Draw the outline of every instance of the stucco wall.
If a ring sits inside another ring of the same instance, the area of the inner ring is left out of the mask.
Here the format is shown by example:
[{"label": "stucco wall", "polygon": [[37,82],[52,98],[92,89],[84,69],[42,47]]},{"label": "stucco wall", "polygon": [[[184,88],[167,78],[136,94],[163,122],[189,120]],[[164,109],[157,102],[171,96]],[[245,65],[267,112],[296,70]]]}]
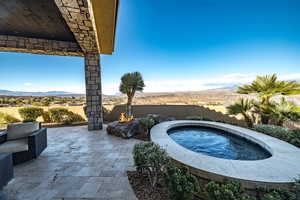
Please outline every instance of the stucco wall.
[{"label": "stucco wall", "polygon": [[[220,112],[217,112],[201,106],[191,105],[134,105],[133,107],[133,111],[134,117],[144,117],[148,114],[157,114],[165,116],[174,117],[179,120],[186,119],[187,116],[200,116],[211,119],[211,120],[216,121],[224,122],[232,124],[236,124],[242,126],[246,126],[244,122],[233,117],[231,117]],[[121,112],[125,112],[125,105],[118,105],[113,108],[113,109],[109,114],[104,116],[105,121],[113,121],[118,120],[119,116]]]}]

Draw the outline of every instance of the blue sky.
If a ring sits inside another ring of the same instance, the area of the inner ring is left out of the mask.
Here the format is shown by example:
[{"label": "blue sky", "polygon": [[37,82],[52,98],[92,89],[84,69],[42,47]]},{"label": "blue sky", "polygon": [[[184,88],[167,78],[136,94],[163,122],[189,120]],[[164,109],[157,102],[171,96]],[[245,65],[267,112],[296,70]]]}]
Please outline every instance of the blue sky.
[{"label": "blue sky", "polygon": [[[120,77],[126,72],[139,71],[143,74],[146,84],[145,92],[152,92],[200,90],[246,83],[252,80],[257,75],[277,73],[281,79],[294,80],[300,80],[300,0],[294,0],[194,0],[165,0],[161,1],[137,0],[127,0],[120,3],[119,15],[117,28],[115,53],[111,56],[102,55],[101,59],[103,83],[103,90],[105,94],[117,94]],[[48,56],[14,53],[0,53],[0,89],[36,91],[62,90],[76,92],[84,92],[84,82],[83,59],[72,57]]]}]

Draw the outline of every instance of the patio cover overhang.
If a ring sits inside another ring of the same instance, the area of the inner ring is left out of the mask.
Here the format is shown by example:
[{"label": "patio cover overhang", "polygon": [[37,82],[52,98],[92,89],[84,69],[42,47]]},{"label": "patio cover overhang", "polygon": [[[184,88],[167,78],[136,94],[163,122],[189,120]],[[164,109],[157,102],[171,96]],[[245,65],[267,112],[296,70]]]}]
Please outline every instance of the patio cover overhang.
[{"label": "patio cover overhang", "polygon": [[99,54],[112,54],[114,50],[115,33],[118,5],[118,0],[0,0],[0,51],[29,53],[53,55],[74,56],[85,57],[86,96],[87,102],[87,112],[90,130],[102,129],[102,97],[101,84],[100,61]]}]

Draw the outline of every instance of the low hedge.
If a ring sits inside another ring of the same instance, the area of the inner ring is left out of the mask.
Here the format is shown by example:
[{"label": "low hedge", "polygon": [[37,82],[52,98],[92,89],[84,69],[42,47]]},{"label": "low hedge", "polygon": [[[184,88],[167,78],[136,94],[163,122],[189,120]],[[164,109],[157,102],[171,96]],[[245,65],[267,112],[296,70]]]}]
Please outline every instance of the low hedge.
[{"label": "low hedge", "polygon": [[272,125],[264,125],[260,124],[260,125],[253,126],[255,130],[279,139],[287,142],[300,148],[300,130],[293,130],[286,128],[278,126]]},{"label": "low hedge", "polygon": [[212,200],[256,200],[256,198],[252,197],[247,194],[246,194],[244,190],[239,182],[231,182],[223,184],[212,182],[214,181],[210,181],[205,187],[206,195],[207,195],[207,199]]},{"label": "low hedge", "polygon": [[63,108],[58,107],[56,108],[52,108],[48,110],[51,122],[58,123],[60,123],[64,121],[64,120],[67,116],[69,111],[67,110],[69,109]]},{"label": "low hedge", "polygon": [[[70,111],[68,109],[64,108],[59,108],[59,107],[57,108],[53,108],[49,109],[49,116],[50,122],[59,123],[67,124],[71,124],[74,122],[82,122],[86,120],[80,115]],[[48,117],[46,113],[45,116],[46,119]]]},{"label": "low hedge", "polygon": [[44,111],[42,115],[42,116],[44,123],[51,123],[51,120],[49,111]]},{"label": "low hedge", "polygon": [[44,112],[42,108],[34,107],[27,107],[25,108],[20,108],[18,111],[20,115],[23,120],[23,122],[31,122],[36,121],[36,119],[40,116],[42,116],[43,112]]},{"label": "low hedge", "polygon": [[7,124],[11,123],[15,123],[20,122],[20,120],[16,118],[11,115],[3,113],[0,113],[0,123]]},{"label": "low hedge", "polygon": [[69,111],[67,115],[66,114],[66,118],[61,122],[64,124],[71,124],[75,122],[82,122],[86,120],[80,115],[76,113],[74,113],[70,111]]}]

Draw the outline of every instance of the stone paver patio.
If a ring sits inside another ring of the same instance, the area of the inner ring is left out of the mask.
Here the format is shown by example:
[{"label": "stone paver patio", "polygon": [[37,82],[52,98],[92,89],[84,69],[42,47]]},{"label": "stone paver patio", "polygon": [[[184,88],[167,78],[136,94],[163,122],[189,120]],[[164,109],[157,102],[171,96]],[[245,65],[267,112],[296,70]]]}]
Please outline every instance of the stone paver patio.
[{"label": "stone paver patio", "polygon": [[47,199],[58,200],[96,199],[103,200],[136,200],[134,193],[128,181],[126,170],[133,170],[132,148],[138,141],[133,139],[127,140],[108,135],[105,130],[88,132],[86,126],[76,127],[52,128],[48,129],[48,147],[38,159],[14,167],[15,177],[4,190],[7,195],[9,200],[49,200]]}]

